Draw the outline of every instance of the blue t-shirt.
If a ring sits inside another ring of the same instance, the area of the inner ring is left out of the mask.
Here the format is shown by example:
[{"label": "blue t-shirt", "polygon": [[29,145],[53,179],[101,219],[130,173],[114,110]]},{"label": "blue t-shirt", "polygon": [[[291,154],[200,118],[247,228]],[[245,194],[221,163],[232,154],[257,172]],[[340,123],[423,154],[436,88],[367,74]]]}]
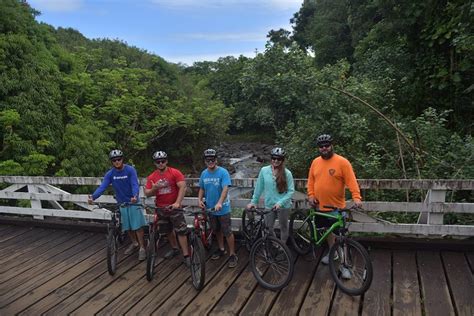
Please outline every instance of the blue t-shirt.
[{"label": "blue t-shirt", "polygon": [[[201,174],[199,182],[199,187],[204,190],[204,196],[206,200],[206,207],[209,209],[214,208],[218,201],[225,186],[231,186],[231,180],[229,172],[225,168],[217,167],[215,171],[210,171],[206,168]],[[223,203],[221,211],[212,214],[219,216],[224,215],[230,213],[230,201],[228,193]]]},{"label": "blue t-shirt", "polygon": [[137,174],[136,170],[131,166],[124,164],[124,167],[120,170],[115,168],[111,168],[105,175],[103,181],[99,187],[95,191],[92,195],[92,197],[94,200],[101,196],[102,194],[111,183],[115,193],[115,197],[118,203],[130,203],[132,197],[139,198],[139,186]]}]

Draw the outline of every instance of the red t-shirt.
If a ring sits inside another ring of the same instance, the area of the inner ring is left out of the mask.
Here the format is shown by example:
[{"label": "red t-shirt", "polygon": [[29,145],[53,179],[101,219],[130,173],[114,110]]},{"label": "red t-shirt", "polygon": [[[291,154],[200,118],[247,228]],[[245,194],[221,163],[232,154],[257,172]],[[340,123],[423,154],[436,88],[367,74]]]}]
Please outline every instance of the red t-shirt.
[{"label": "red t-shirt", "polygon": [[178,170],[174,168],[167,167],[166,171],[162,173],[158,170],[156,170],[151,174],[147,177],[147,181],[145,187],[147,189],[151,189],[153,184],[159,181],[163,182],[165,185],[157,190],[156,195],[155,203],[157,207],[165,207],[175,203],[178,196],[179,189],[177,185],[178,182],[185,181],[184,175]]}]

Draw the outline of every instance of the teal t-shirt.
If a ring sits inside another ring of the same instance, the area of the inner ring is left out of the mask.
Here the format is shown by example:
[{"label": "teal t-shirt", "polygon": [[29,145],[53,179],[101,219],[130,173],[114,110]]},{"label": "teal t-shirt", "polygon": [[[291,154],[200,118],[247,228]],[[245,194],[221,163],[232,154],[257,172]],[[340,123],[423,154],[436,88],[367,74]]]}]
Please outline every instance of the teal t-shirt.
[{"label": "teal t-shirt", "polygon": [[[199,182],[199,187],[204,190],[204,196],[206,200],[206,207],[210,209],[214,208],[218,201],[220,197],[225,186],[231,186],[231,180],[229,172],[225,168],[217,167],[215,171],[210,171],[206,168],[201,174]],[[230,213],[230,200],[228,194],[222,205],[222,209],[218,212],[213,213],[214,215],[219,216],[224,215]]]},{"label": "teal t-shirt", "polygon": [[291,199],[295,191],[294,187],[294,183],[292,174],[289,170],[285,168],[286,177],[287,183],[287,192],[279,193],[276,185],[276,181],[273,175],[271,166],[266,166],[261,168],[258,176],[253,195],[251,202],[256,205],[261,195],[264,194],[264,202],[266,208],[272,208],[275,204],[279,204],[283,208],[291,208],[292,206]]}]

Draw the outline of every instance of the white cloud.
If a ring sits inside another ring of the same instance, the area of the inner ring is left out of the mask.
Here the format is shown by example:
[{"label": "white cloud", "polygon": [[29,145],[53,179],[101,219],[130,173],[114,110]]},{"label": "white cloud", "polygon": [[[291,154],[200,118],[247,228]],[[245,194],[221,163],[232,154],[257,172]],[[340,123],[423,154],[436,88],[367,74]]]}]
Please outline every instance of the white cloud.
[{"label": "white cloud", "polygon": [[79,9],[83,6],[84,0],[30,0],[29,2],[31,6],[40,11],[68,12],[75,11]]},{"label": "white cloud", "polygon": [[214,8],[234,6],[248,7],[249,6],[261,6],[283,10],[287,10],[291,9],[296,10],[301,6],[303,0],[202,0],[198,1],[194,0],[149,0],[156,4],[168,7],[182,8],[199,7]]}]

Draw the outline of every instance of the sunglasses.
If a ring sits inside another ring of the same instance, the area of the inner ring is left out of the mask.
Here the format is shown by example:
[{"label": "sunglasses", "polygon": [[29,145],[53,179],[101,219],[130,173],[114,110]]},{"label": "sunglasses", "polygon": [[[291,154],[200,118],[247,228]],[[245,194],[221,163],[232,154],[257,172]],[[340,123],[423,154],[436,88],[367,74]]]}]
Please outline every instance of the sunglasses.
[{"label": "sunglasses", "polygon": [[217,160],[214,158],[209,158],[204,160],[209,163],[214,162]]},{"label": "sunglasses", "polygon": [[271,160],[279,161],[283,161],[285,159],[281,157],[271,157]]},{"label": "sunglasses", "polygon": [[332,145],[330,144],[322,144],[317,146],[320,148],[328,148]]},{"label": "sunglasses", "polygon": [[122,161],[122,158],[115,158],[110,160],[112,161],[110,162],[114,162],[112,163]]},{"label": "sunglasses", "polygon": [[157,164],[163,164],[167,162],[167,160],[155,160],[154,162]]}]

